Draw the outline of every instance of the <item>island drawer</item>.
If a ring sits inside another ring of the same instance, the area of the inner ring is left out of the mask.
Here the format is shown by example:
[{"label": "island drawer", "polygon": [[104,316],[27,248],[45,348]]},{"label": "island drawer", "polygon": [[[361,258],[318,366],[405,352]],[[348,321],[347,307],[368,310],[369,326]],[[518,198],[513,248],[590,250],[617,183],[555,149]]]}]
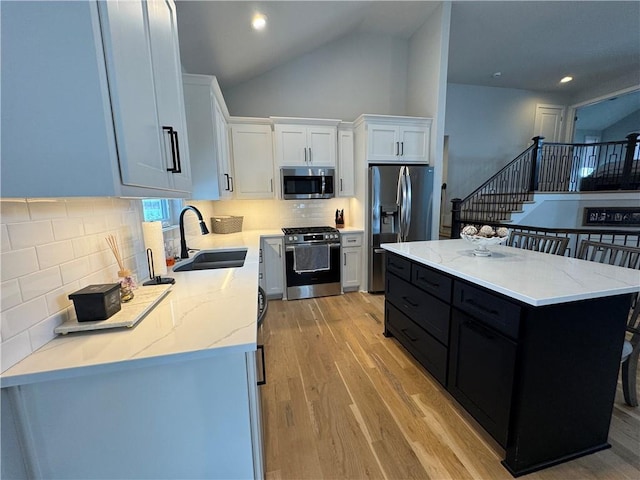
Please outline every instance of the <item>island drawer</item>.
[{"label": "island drawer", "polygon": [[412,264],[412,275],[411,282],[415,285],[448,303],[451,301],[452,279],[446,275],[445,275],[430,268],[415,264]]},{"label": "island drawer", "polygon": [[385,301],[385,328],[394,335],[401,344],[435,377],[441,384],[446,385],[447,371],[447,362],[448,350],[439,342],[389,302]]},{"label": "island drawer", "polygon": [[449,326],[450,306],[435,297],[424,292],[415,286],[390,273],[386,278],[386,299],[406,315],[418,325],[438,340],[444,345],[448,345],[449,339]]},{"label": "island drawer", "polygon": [[482,289],[477,288],[462,282],[456,281],[454,283],[453,306],[469,314],[498,331],[514,339],[518,339],[521,307]]},{"label": "island drawer", "polygon": [[410,282],[411,276],[411,262],[408,260],[393,254],[387,252],[386,257],[386,268],[387,272],[391,272],[399,277],[404,279]]}]

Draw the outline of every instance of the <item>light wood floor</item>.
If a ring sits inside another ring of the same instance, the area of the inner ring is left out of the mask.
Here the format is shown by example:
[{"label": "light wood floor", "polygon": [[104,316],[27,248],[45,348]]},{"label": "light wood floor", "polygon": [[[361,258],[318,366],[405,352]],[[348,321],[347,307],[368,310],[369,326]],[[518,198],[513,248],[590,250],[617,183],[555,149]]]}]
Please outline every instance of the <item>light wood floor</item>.
[{"label": "light wood floor", "polygon": [[[341,479],[345,478],[428,479],[509,479],[513,477],[499,464],[504,452],[424,369],[393,339],[382,337],[384,296],[362,293],[352,293],[340,296],[291,301],[270,301],[267,315],[260,329],[260,337],[265,346],[267,384],[261,387],[265,453],[266,479]],[[620,387],[615,404],[609,440],[613,448],[523,477],[529,479],[640,479],[640,410],[625,406]]]}]

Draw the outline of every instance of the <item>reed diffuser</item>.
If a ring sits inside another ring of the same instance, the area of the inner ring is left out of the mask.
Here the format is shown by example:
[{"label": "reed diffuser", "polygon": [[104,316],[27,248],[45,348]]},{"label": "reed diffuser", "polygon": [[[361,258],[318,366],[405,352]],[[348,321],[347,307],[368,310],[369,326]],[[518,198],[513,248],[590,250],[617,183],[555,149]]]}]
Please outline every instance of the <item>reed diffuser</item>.
[{"label": "reed diffuser", "polygon": [[113,235],[107,235],[106,240],[118,264],[119,268],[118,274],[120,286],[121,302],[127,302],[134,298],[133,290],[136,286],[135,281],[130,270],[126,269],[119,249],[116,237]]}]

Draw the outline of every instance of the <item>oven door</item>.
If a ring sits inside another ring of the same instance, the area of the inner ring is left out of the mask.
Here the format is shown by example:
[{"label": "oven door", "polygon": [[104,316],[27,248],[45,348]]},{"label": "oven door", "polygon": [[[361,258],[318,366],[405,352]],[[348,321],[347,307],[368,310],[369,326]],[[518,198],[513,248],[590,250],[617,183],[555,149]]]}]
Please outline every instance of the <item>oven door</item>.
[{"label": "oven door", "polygon": [[[306,245],[288,245],[285,249],[285,264],[287,295],[287,299],[291,300],[341,294],[341,268],[340,243],[329,244],[329,269],[310,272],[297,272],[294,268],[294,252],[296,248],[302,248],[309,247]],[[324,246],[327,244],[319,244]]]}]

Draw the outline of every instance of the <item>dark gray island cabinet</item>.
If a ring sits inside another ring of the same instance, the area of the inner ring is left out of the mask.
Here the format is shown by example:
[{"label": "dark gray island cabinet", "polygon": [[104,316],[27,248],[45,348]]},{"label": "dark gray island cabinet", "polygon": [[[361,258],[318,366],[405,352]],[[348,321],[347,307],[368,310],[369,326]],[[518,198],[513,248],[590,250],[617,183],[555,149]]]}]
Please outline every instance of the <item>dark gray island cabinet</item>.
[{"label": "dark gray island cabinet", "polygon": [[461,240],[383,244],[387,252],[385,284],[385,337],[394,336],[424,367],[484,428],[506,450],[503,464],[513,476],[519,476],[610,447],[607,440],[615,394],[626,320],[633,292],[640,289],[640,277],[637,271],[508,247],[494,247],[492,257],[474,257],[470,245]]}]

